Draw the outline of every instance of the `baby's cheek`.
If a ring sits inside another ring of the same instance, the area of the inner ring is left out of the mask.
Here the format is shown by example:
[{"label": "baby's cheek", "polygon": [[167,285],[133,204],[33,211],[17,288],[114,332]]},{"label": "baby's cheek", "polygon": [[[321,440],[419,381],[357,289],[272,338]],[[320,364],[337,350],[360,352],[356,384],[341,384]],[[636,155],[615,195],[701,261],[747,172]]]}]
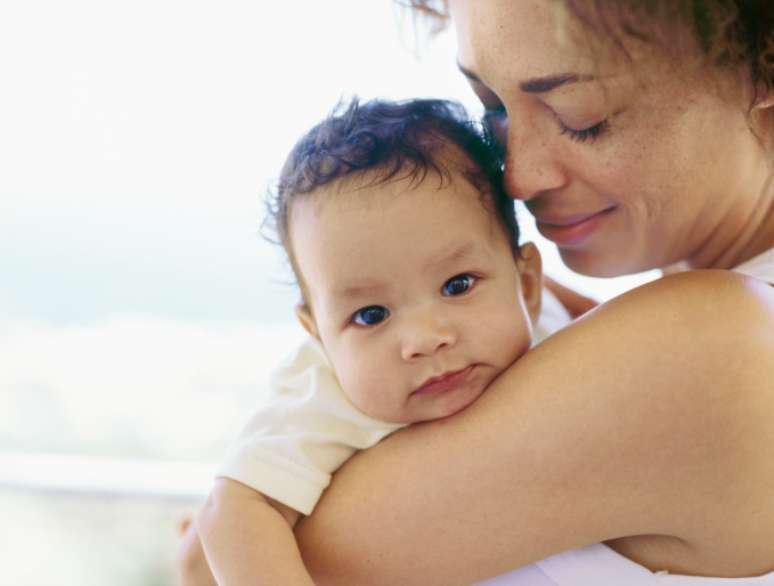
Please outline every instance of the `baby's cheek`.
[{"label": "baby's cheek", "polygon": [[372,417],[383,419],[389,414],[389,395],[386,391],[387,382],[385,380],[388,369],[387,365],[381,365],[373,363],[364,358],[359,360],[348,361],[346,365],[342,365],[342,373],[339,377],[344,391],[348,398],[359,410]]},{"label": "baby's cheek", "polygon": [[506,367],[525,353],[530,348],[531,337],[528,324],[525,320],[519,319],[517,315],[512,315],[510,320],[502,320],[497,324],[496,339],[492,341],[492,347],[497,353],[498,362],[501,366]]}]

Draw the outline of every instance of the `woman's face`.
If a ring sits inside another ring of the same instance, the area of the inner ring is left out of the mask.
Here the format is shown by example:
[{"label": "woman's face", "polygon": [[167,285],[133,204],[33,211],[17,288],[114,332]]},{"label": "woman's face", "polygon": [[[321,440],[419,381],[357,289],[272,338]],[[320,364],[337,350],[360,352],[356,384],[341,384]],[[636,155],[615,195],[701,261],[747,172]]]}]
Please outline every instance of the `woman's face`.
[{"label": "woman's face", "polygon": [[580,23],[567,13],[560,2],[541,0],[450,0],[450,9],[459,40],[458,62],[507,145],[506,180],[510,195],[525,201],[543,235],[556,243],[566,264],[578,272],[598,276],[614,276],[687,261],[694,266],[720,266],[731,263],[735,245],[754,216],[768,172],[765,152],[748,126],[746,95],[739,91],[733,98],[719,88],[722,81],[698,67],[689,67],[692,48],[687,47],[685,63],[675,63],[652,45],[623,38],[628,54],[579,29]]}]

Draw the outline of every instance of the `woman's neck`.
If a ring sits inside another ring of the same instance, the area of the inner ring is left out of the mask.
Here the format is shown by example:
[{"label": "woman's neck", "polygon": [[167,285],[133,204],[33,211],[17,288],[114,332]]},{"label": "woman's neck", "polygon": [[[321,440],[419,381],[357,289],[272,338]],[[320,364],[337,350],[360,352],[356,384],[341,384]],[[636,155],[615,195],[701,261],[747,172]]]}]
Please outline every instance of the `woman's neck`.
[{"label": "woman's neck", "polygon": [[[688,268],[705,268],[730,269],[774,247],[774,175],[769,175],[762,183],[759,196],[752,207],[745,214],[739,214],[737,210],[732,210],[718,227],[698,249],[697,253],[687,260]],[[733,221],[729,216],[734,217]]]}]

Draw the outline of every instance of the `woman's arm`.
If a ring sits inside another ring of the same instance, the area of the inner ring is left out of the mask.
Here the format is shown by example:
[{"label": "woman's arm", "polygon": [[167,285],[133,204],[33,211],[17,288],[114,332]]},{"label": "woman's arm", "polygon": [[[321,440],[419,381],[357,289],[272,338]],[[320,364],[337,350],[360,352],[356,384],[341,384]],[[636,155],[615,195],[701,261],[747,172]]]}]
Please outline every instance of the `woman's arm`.
[{"label": "woman's arm", "polygon": [[774,540],[770,492],[774,479],[774,426],[770,425],[774,406],[774,302],[771,289],[729,272],[702,271],[660,279],[606,304],[534,349],[495,381],[484,396],[458,416],[432,423],[412,426],[353,458],[339,471],[311,518],[301,523],[297,533],[303,557],[317,584],[468,584],[573,547],[629,535],[671,535],[699,553],[714,546],[721,560],[745,548],[753,535],[770,543]]},{"label": "woman's arm", "polygon": [[551,291],[565,308],[573,319],[577,318],[597,306],[599,302],[583,295],[559,283],[547,275],[543,275],[543,285]]}]

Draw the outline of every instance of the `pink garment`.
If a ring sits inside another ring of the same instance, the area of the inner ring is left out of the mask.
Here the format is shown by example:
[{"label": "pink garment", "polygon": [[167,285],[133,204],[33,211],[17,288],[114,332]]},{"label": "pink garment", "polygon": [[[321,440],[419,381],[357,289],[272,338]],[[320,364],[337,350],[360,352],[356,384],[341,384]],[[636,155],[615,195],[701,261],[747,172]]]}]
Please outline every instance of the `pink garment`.
[{"label": "pink garment", "polygon": [[663,572],[653,572],[626,558],[603,544],[596,544],[552,556],[534,564],[495,578],[482,582],[477,586],[769,586],[774,585],[774,572],[757,577],[743,578],[717,578],[674,575]]}]

